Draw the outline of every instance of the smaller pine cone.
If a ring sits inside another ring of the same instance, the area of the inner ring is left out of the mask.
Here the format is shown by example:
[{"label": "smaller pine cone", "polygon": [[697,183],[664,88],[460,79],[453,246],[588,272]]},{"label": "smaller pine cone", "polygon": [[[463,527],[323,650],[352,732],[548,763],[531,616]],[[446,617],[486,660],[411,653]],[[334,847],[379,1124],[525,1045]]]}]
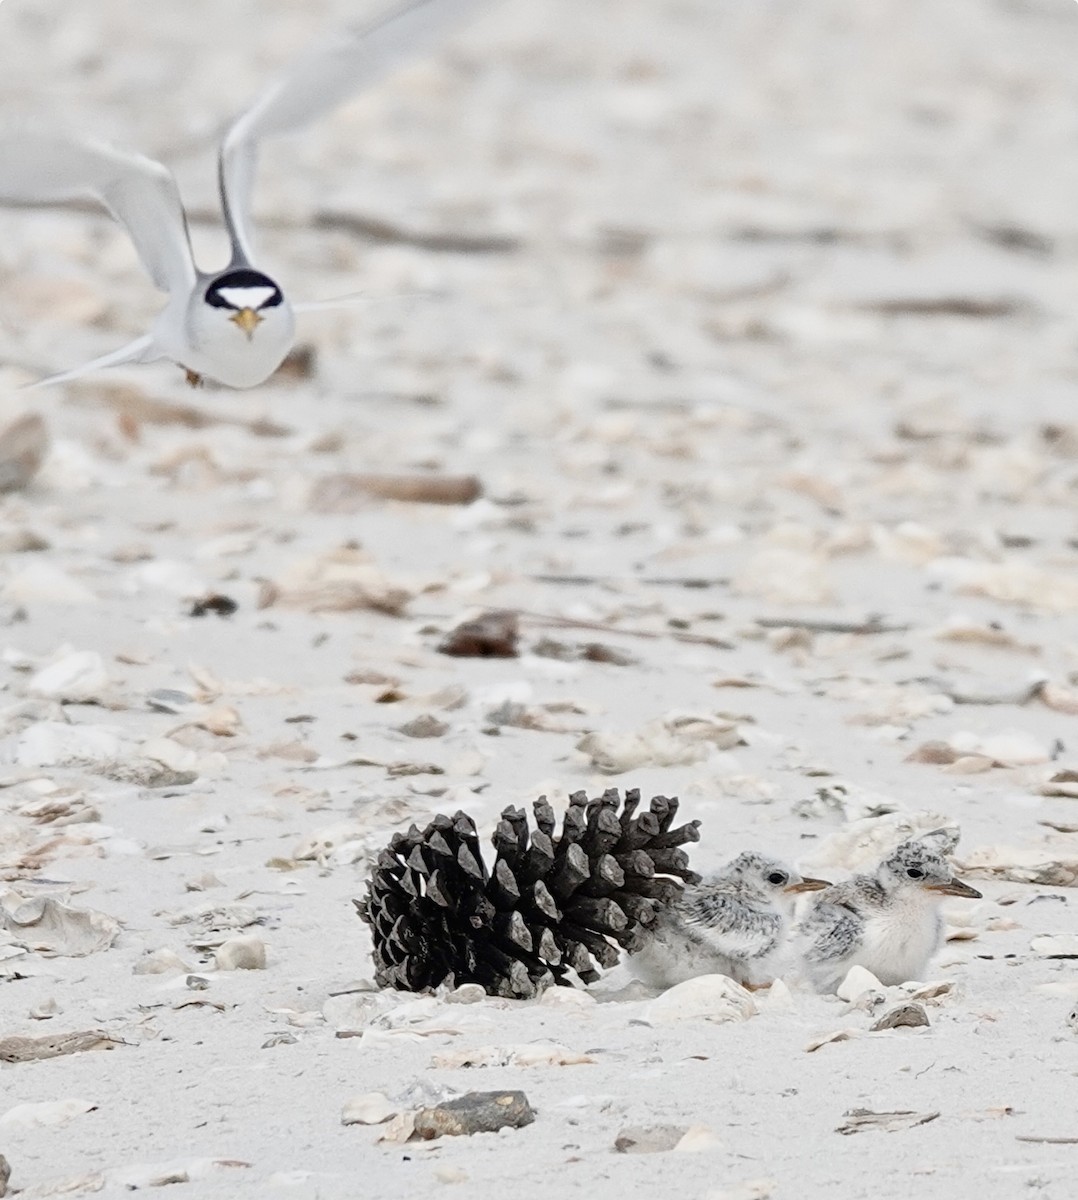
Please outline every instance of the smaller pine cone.
[{"label": "smaller pine cone", "polygon": [[557,837],[555,813],[544,795],[534,803],[534,830],[523,809],[505,808],[492,837],[496,857],[491,870],[484,862],[473,819],[463,812],[436,816],[426,828],[395,834],[371,873],[365,898],[354,901],[362,919],[371,926],[376,980],[380,986],[417,992],[448,984],[478,983],[493,996],[530,997],[552,983],[571,985],[570,971],[587,984],[619,961],[618,947],[631,951],[642,943],[642,929],[655,921],[657,910],[680,894],[683,882],[699,882],[681,846],[699,840],[699,821],[673,827],[678,799],[656,796],[639,816],[640,791],[627,791],[624,802],[615,788],[590,801],[583,791],[572,795]]}]

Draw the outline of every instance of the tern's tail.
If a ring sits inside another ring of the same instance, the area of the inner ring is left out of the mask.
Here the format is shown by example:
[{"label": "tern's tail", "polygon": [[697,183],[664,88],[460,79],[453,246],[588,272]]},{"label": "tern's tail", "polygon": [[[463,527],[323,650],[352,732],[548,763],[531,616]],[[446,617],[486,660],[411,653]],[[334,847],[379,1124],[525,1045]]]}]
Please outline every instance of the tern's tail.
[{"label": "tern's tail", "polygon": [[31,390],[76,379],[101,369],[133,362],[151,362],[162,356],[155,345],[152,335],[145,335],[117,350],[72,369],[52,375],[30,384],[24,385],[24,390]]}]

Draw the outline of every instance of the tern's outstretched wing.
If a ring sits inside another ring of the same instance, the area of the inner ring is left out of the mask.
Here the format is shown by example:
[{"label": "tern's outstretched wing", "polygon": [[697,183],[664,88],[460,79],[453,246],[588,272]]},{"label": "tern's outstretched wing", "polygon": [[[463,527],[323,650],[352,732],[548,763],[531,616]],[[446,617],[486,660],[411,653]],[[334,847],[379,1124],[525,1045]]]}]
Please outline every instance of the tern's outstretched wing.
[{"label": "tern's outstretched wing", "polygon": [[262,138],[297,131],[365,86],[371,85],[403,61],[432,49],[459,24],[493,4],[494,0],[410,0],[373,19],[343,29],[315,44],[287,68],[229,128],[222,144],[219,162],[219,180],[222,204],[233,250],[233,265],[245,265],[251,262],[250,200],[256,166],[258,143]]},{"label": "tern's outstretched wing", "polygon": [[148,158],[119,151],[99,143],[60,136],[0,135],[0,203],[27,205],[65,202],[89,197],[103,204],[129,232],[140,258],[158,288],[169,293],[190,293],[197,279],[183,209],[175,179],[164,166]]}]

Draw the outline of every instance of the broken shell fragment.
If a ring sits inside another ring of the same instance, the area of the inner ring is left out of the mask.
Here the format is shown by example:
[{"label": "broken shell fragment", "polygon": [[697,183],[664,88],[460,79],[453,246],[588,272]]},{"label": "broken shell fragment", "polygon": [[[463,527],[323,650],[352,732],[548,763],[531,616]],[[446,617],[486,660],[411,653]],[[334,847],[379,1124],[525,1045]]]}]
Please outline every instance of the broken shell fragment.
[{"label": "broken shell fragment", "polygon": [[757,1006],[752,994],[726,975],[708,974],[687,980],[668,989],[646,1007],[644,1019],[653,1024],[669,1024],[689,1020],[705,1020],[712,1023],[721,1023],[746,1020],[758,1013]]},{"label": "broken shell fragment", "polygon": [[266,968],[267,960],[265,943],[256,935],[251,934],[234,937],[227,940],[218,947],[214,956],[217,968],[222,971],[241,970],[261,970]]},{"label": "broken shell fragment", "polygon": [[926,1012],[922,1005],[913,1002],[903,1004],[891,1009],[878,1019],[871,1027],[873,1032],[905,1027],[927,1027],[930,1023]]},{"label": "broken shell fragment", "polygon": [[64,655],[35,673],[27,683],[27,691],[29,695],[66,702],[86,702],[99,699],[109,687],[110,680],[101,655],[94,651],[75,651]]},{"label": "broken shell fragment", "polygon": [[400,1111],[400,1106],[391,1102],[383,1093],[373,1092],[356,1096],[346,1102],[342,1110],[341,1121],[342,1125],[377,1125],[388,1121]]}]

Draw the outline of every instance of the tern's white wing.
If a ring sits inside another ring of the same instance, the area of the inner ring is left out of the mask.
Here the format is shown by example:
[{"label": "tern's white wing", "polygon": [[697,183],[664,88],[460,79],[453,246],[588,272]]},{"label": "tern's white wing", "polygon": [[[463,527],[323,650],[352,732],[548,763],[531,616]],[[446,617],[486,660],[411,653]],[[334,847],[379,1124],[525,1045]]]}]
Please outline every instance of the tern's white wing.
[{"label": "tern's white wing", "polygon": [[373,19],[343,29],[317,43],[285,70],[229,128],[222,144],[219,165],[221,197],[233,249],[233,264],[246,264],[251,261],[250,201],[256,165],[258,143],[262,138],[297,131],[365,86],[371,85],[403,61],[434,48],[454,27],[493,4],[494,0],[410,0]]},{"label": "tern's white wing", "polygon": [[197,281],[184,212],[175,180],[165,167],[151,159],[113,149],[103,144],[64,137],[20,134],[0,136],[0,203],[33,204],[64,202],[87,197],[102,203],[127,230],[142,261],[158,288],[171,294],[189,294]]}]

